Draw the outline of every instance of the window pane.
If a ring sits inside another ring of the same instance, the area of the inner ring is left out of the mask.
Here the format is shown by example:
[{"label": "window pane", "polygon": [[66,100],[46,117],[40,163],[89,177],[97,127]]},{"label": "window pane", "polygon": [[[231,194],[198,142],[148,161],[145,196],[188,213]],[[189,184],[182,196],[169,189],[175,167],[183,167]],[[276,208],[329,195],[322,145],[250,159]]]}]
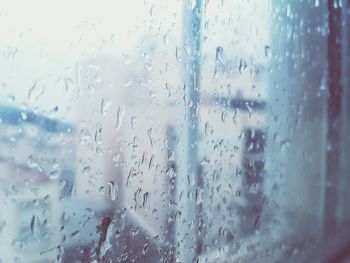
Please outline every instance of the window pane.
[{"label": "window pane", "polygon": [[349,0],[309,1],[241,0],[113,1],[74,1],[1,1],[0,16],[0,199],[3,207],[0,214],[0,262],[335,262],[346,262],[350,259],[348,231],[349,212],[348,199],[350,143],[349,44]]}]

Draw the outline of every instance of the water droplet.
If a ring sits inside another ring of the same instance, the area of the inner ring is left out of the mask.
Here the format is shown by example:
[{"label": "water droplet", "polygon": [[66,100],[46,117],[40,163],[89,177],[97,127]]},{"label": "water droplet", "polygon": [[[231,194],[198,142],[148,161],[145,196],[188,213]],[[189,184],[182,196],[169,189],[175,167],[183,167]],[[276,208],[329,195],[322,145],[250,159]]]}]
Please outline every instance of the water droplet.
[{"label": "water droplet", "polygon": [[105,98],[103,98],[101,104],[101,106],[100,111],[101,115],[106,115],[107,110],[111,105],[113,103],[109,100]]},{"label": "water droplet", "polygon": [[269,45],[265,45],[264,48],[265,55],[266,57],[270,57],[270,46]]},{"label": "water droplet", "polygon": [[241,59],[240,61],[239,68],[239,73],[242,74],[246,71],[248,65],[247,64],[244,60]]},{"label": "water droplet", "polygon": [[118,153],[114,153],[112,156],[112,160],[117,163],[120,161],[121,155]]},{"label": "water droplet", "polygon": [[28,117],[26,113],[22,111],[21,114],[21,116],[22,120],[26,120]]},{"label": "water droplet", "polygon": [[117,112],[116,130],[119,131],[122,125],[123,120],[125,112],[125,111],[124,107],[119,106]]},{"label": "water droplet", "polygon": [[147,242],[143,247],[142,251],[142,255],[146,255],[146,254],[148,250],[148,248],[149,246]]},{"label": "water droplet", "polygon": [[153,70],[152,63],[150,62],[146,63],[145,63],[144,67],[147,71],[151,72]]},{"label": "water droplet", "polygon": [[149,138],[150,144],[153,149],[153,140],[151,132],[152,134],[152,128],[151,128],[147,131],[147,135]]},{"label": "water droplet", "polygon": [[32,100],[34,91],[35,90],[37,85],[37,81],[36,80],[30,89],[29,88],[28,95],[28,99],[31,100]]},{"label": "water droplet", "polygon": [[122,256],[122,261],[126,261],[128,258],[129,254],[127,253],[123,253]]},{"label": "water droplet", "polygon": [[108,182],[109,192],[112,201],[116,200],[119,188],[118,184],[115,183],[115,181],[110,181]]},{"label": "water droplet", "polygon": [[54,170],[50,172],[49,173],[48,175],[49,179],[57,179],[58,178],[60,174],[58,170]]},{"label": "water droplet", "polygon": [[90,94],[90,95],[94,94],[95,90],[96,89],[94,85],[88,85],[88,90]]},{"label": "water droplet", "polygon": [[124,87],[128,88],[129,87],[133,84],[133,80],[131,80],[129,81],[124,84]]},{"label": "water droplet", "polygon": [[80,232],[81,231],[77,230],[71,233],[71,237],[73,237],[77,236]]},{"label": "water droplet", "polygon": [[89,175],[91,171],[91,167],[89,166],[87,166],[83,168],[83,173],[86,177],[87,176]]},{"label": "water droplet", "polygon": [[236,124],[236,122],[238,115],[238,109],[235,109],[232,119],[233,124],[237,125]]},{"label": "water droplet", "polygon": [[168,36],[166,33],[163,37],[163,41],[166,46],[168,43]]},{"label": "water droplet", "polygon": [[37,168],[41,173],[42,171],[42,169],[38,162],[38,157],[36,155],[32,154],[27,158],[27,164],[29,168],[34,169],[32,168]]},{"label": "water droplet", "polygon": [[32,218],[30,225],[31,232],[34,236],[35,235],[37,222],[36,216],[33,215]]},{"label": "water droplet", "polygon": [[149,11],[150,16],[153,16],[154,10],[154,6],[153,4]]},{"label": "water droplet", "polygon": [[131,117],[130,121],[131,127],[133,130],[136,126],[136,116],[132,116],[134,117]]},{"label": "water droplet", "polygon": [[149,162],[149,166],[148,164],[149,169],[151,169],[155,156],[154,154],[153,154],[150,159]]},{"label": "water droplet", "polygon": [[138,228],[140,227],[135,227],[137,228],[132,228],[129,230],[129,234],[132,236],[136,236],[138,233],[140,229]]},{"label": "water droplet", "polygon": [[10,102],[14,102],[16,98],[15,97],[14,95],[10,95],[7,97],[9,103]]},{"label": "water droplet", "polygon": [[222,64],[224,64],[223,57],[223,48],[219,46],[219,47],[216,48],[216,62],[218,62]]},{"label": "water droplet", "polygon": [[69,91],[71,86],[72,85],[74,84],[73,80],[69,77],[65,77],[67,78],[64,78],[65,91]]},{"label": "water droplet", "polygon": [[95,143],[99,145],[102,144],[102,126],[100,123],[96,129],[95,136],[94,138],[95,142]]},{"label": "water droplet", "polygon": [[182,62],[183,61],[183,57],[182,52],[180,48],[176,47],[176,51],[175,52],[176,56],[176,60],[179,62]]},{"label": "water droplet", "polygon": [[209,124],[207,121],[205,124],[205,135],[207,135],[208,137],[209,133],[209,127],[210,129]]},{"label": "water droplet", "polygon": [[221,120],[224,124],[225,120],[227,114],[224,110],[221,114]]},{"label": "water droplet", "polygon": [[89,130],[86,129],[82,129],[80,132],[80,136],[79,134],[80,140],[79,138],[80,144],[82,144],[87,143],[90,139],[91,138],[91,134],[90,134]]},{"label": "water droplet", "polygon": [[149,192],[145,192],[147,193],[144,193],[143,198],[143,204],[142,205],[144,209],[149,201],[149,196],[150,196]]}]

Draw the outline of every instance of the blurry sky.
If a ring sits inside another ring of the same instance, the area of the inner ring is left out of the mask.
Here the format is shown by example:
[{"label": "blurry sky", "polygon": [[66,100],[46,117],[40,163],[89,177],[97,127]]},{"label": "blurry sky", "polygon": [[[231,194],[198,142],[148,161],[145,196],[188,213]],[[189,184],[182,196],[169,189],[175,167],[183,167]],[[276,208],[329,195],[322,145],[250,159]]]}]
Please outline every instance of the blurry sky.
[{"label": "blurry sky", "polygon": [[[145,33],[145,26],[152,18],[152,12],[157,13],[157,20],[162,19],[162,10],[157,10],[156,1],[148,2],[137,0],[118,1],[108,0],[33,0],[29,1],[11,0],[0,0],[0,103],[28,104],[29,108],[37,107],[42,110],[49,111],[54,107],[53,98],[60,109],[63,116],[69,116],[68,106],[73,103],[72,100],[76,91],[74,84],[76,76],[76,66],[79,61],[87,60],[104,55],[117,56],[134,52],[137,43]],[[179,1],[169,1],[166,5],[169,11],[175,11]],[[29,89],[32,89],[32,98],[28,98]]]},{"label": "blurry sky", "polygon": [[[7,103],[39,110],[56,117],[64,116],[69,119],[74,115],[72,110],[77,92],[76,81],[78,77],[79,62],[106,55],[118,57],[137,52],[136,47],[144,36],[151,32],[155,33],[169,29],[177,21],[175,26],[178,30],[181,26],[181,21],[182,0],[163,1],[159,0],[54,0],[0,0],[0,103]],[[208,1],[205,17],[213,27],[207,32],[212,41],[213,45],[225,45],[225,39],[219,32],[221,24],[220,18],[233,19],[232,33],[236,27],[240,29],[240,33],[234,33],[242,44],[250,52],[256,48],[254,37],[261,42],[263,47],[267,33],[260,31],[258,35],[252,33],[252,27],[261,24],[263,28],[267,20],[262,14],[261,7],[266,8],[269,0],[239,1],[213,1]],[[260,14],[259,19],[255,18],[249,22],[246,17],[254,17],[253,13]],[[59,111],[51,112],[57,106]],[[221,30],[228,30],[224,26]]]}]

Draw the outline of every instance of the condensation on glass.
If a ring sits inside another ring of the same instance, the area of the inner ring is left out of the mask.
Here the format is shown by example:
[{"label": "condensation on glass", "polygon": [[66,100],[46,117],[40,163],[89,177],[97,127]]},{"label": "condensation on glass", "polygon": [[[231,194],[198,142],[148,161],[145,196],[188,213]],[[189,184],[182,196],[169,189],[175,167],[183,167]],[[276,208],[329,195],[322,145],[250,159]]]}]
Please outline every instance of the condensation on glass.
[{"label": "condensation on glass", "polygon": [[350,0],[249,0],[218,0],[74,1],[14,0],[0,2],[0,201],[0,262],[152,262],[348,262],[350,258],[349,220],[350,216],[349,172],[350,148],[349,38]]}]

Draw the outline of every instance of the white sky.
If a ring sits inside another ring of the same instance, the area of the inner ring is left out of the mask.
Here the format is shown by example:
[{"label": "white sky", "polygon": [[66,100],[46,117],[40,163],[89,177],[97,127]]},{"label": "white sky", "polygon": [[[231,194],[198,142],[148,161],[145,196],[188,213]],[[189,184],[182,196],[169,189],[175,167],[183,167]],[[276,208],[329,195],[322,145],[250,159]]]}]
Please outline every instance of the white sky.
[{"label": "white sky", "polygon": [[[181,0],[58,0],[0,0],[0,103],[9,103],[8,96],[13,96],[15,105],[27,104],[29,108],[37,108],[44,111],[48,111],[58,105],[60,110],[57,116],[66,116],[69,120],[70,108],[74,103],[74,87],[66,92],[63,81],[58,80],[65,78],[75,78],[75,65],[80,61],[87,60],[95,56],[106,55],[118,56],[135,52],[135,47],[143,36],[149,32],[149,26],[153,26],[153,32],[157,31],[157,27],[170,28],[172,23],[177,20],[177,29],[181,26]],[[251,17],[257,12],[254,5],[265,4],[270,0],[262,0],[246,1],[236,0],[232,1],[226,0],[223,8],[221,0],[211,0],[208,5],[207,16],[213,23],[218,14],[223,17],[233,17],[240,28],[246,31],[245,19],[250,17],[255,24],[265,22],[263,15],[259,19]],[[38,95],[43,91],[45,92],[36,99],[28,100],[28,91],[36,81],[37,87],[33,93]],[[254,41],[248,40],[244,46],[250,50],[254,49]],[[226,39],[218,38],[215,42],[224,42]],[[241,8],[229,8],[233,6]],[[227,26],[224,30],[230,30]]]},{"label": "white sky", "polygon": [[[68,77],[74,79],[75,75],[75,66],[77,62],[104,55],[119,56],[123,53],[127,54],[135,51],[135,46],[148,29],[146,25],[152,23],[152,19],[162,20],[169,11],[175,13],[179,6],[178,1],[171,1],[162,7],[161,1],[123,0],[21,0],[0,0],[0,103],[8,103],[8,95],[15,97],[14,103],[18,105],[25,103],[32,108],[37,106],[40,110],[49,111],[57,104],[62,111],[60,115],[69,117],[69,108],[73,102],[74,94],[65,92],[64,82],[60,83],[58,79]],[[37,83],[37,94],[40,94],[44,84],[44,93],[34,102],[27,99],[28,91],[36,81]],[[156,20],[153,24],[160,24]],[[164,6],[167,10],[163,10]]]}]

